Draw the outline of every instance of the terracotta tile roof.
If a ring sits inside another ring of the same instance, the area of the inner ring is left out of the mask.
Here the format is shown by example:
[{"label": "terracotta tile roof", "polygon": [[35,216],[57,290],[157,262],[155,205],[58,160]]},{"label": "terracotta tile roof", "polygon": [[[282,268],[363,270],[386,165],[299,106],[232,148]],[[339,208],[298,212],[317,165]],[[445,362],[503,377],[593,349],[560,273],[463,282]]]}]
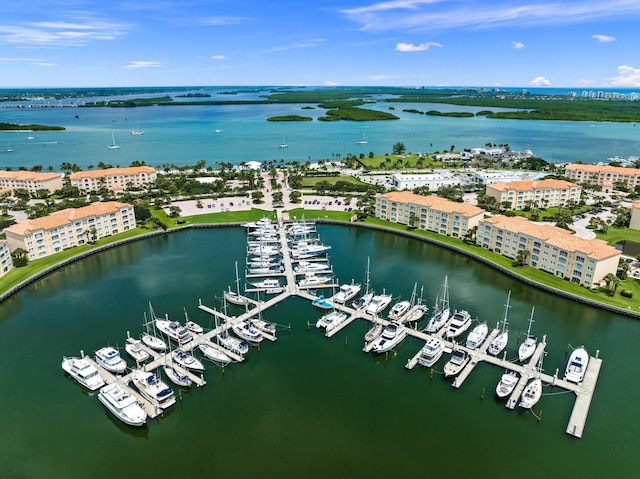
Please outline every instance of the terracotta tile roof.
[{"label": "terracotta tile roof", "polygon": [[626,175],[640,175],[640,169],[635,168],[619,167],[612,166],[608,165],[603,165],[581,164],[574,163],[565,166],[565,171],[570,170],[582,170],[588,172],[594,173],[607,172]]},{"label": "terracotta tile roof", "polygon": [[567,251],[580,252],[585,254],[590,257],[598,260],[621,254],[620,251],[609,245],[605,241],[598,239],[588,240],[572,235],[570,231],[554,226],[535,223],[527,220],[526,218],[517,216],[513,217],[499,216],[484,219],[483,221],[494,225],[494,227],[515,233],[528,235],[541,240],[550,245],[556,246]]},{"label": "terracotta tile roof", "polygon": [[123,175],[134,175],[142,173],[151,173],[156,172],[154,168],[146,166],[141,166],[140,167],[112,168],[77,172],[70,175],[70,180],[76,180],[84,178],[99,178],[108,176]]},{"label": "terracotta tile roof", "polygon": [[84,207],[78,208],[70,208],[58,211],[44,217],[33,219],[27,219],[5,228],[5,232],[10,232],[24,237],[34,231],[42,229],[47,230],[69,224],[75,221],[89,217],[112,213],[130,205],[123,203],[113,201],[111,202],[96,202]]},{"label": "terracotta tile roof", "polygon": [[526,180],[507,182],[495,182],[487,186],[499,191],[507,191],[511,190],[522,191],[531,191],[531,190],[548,188],[553,189],[569,189],[575,187],[581,188],[577,184],[562,180],[550,179],[544,180]]},{"label": "terracotta tile roof", "polygon": [[452,201],[436,196],[426,196],[418,195],[408,191],[400,191],[398,192],[391,192],[381,195],[381,197],[393,201],[400,203],[409,203],[424,206],[439,211],[449,213],[458,213],[468,217],[475,216],[479,214],[483,214],[485,210],[469,203],[460,203]]},{"label": "terracotta tile roof", "polygon": [[41,173],[43,172],[21,171],[12,171],[0,170],[0,178],[7,179],[21,180],[42,181],[60,177],[62,176],[58,173],[50,172]]}]

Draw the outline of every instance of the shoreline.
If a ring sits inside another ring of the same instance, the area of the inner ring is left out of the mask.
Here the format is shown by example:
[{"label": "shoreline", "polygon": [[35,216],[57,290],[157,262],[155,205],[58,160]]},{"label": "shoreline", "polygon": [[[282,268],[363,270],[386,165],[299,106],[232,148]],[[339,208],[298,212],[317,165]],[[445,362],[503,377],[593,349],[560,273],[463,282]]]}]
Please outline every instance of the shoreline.
[{"label": "shoreline", "polygon": [[[640,312],[619,307],[591,299],[550,286],[528,278],[472,252],[447,243],[413,233],[373,224],[346,222],[341,220],[317,218],[313,220],[320,224],[324,224],[349,227],[357,227],[394,234],[442,247],[480,262],[527,285],[558,296],[606,311],[636,319],[640,319]],[[62,267],[111,248],[152,237],[190,229],[238,227],[242,226],[243,222],[221,222],[183,225],[160,231],[156,230],[103,245],[65,259],[38,272],[13,286],[0,295],[0,304],[32,283]],[[288,220],[284,223],[289,223],[294,220]]]}]

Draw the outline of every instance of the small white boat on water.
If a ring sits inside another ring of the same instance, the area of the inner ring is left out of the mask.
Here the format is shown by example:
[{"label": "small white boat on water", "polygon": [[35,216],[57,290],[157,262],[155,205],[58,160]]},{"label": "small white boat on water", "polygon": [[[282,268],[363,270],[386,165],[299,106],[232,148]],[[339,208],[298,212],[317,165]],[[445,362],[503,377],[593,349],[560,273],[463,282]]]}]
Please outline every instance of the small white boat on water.
[{"label": "small white boat on water", "polygon": [[383,353],[392,349],[401,343],[407,334],[406,329],[404,326],[396,322],[391,322],[383,328],[382,334],[378,338],[374,340],[372,347],[372,351],[376,353]]},{"label": "small white boat on water", "polygon": [[211,344],[206,342],[202,343],[198,346],[204,356],[215,363],[222,366],[230,363],[231,359],[228,355]]},{"label": "small white boat on water", "polygon": [[425,329],[425,331],[432,334],[438,331],[448,322],[450,315],[448,288],[448,278],[446,275],[440,292],[436,298],[433,315],[429,320]]},{"label": "small white boat on water", "polygon": [[185,321],[185,325],[188,330],[194,335],[200,335],[204,333],[204,329],[198,324],[190,320],[189,321],[188,315],[186,311],[186,309],[184,309]]},{"label": "small white boat on water", "polygon": [[201,361],[196,358],[191,354],[186,352],[182,349],[178,348],[171,353],[172,359],[175,363],[181,366],[190,370],[199,371],[204,371],[204,366]]},{"label": "small white boat on water", "polygon": [[378,295],[374,295],[369,303],[366,307],[365,311],[370,314],[378,314],[384,310],[388,307],[392,300],[392,294],[386,294],[383,289],[383,293]]},{"label": "small white boat on water", "polygon": [[336,315],[331,321],[328,321],[325,327],[325,332],[326,334],[337,328],[342,324],[349,318],[348,314],[343,312],[340,316]]},{"label": "small white boat on water", "polygon": [[257,282],[251,284],[253,290],[258,291],[262,291],[268,294],[276,294],[282,292],[284,289],[280,284],[278,279],[274,278],[267,278],[267,279]]},{"label": "small white boat on water", "polygon": [[435,337],[429,339],[425,344],[421,350],[418,359],[418,364],[427,367],[431,367],[440,359],[443,354],[445,347],[445,342],[440,338]]},{"label": "small white boat on water", "polygon": [[147,415],[142,407],[133,395],[132,395],[118,383],[114,383],[102,387],[97,397],[103,405],[118,419],[124,423],[133,426],[142,426],[146,423]]},{"label": "small white boat on water", "polygon": [[470,360],[470,354],[465,350],[459,349],[454,347],[452,351],[450,360],[445,364],[444,369],[444,373],[445,377],[455,376],[460,373]]},{"label": "small white boat on water", "polygon": [[137,388],[141,395],[152,403],[164,410],[174,405],[176,401],[174,391],[154,373],[138,369],[134,369],[132,373],[131,378],[133,385]]},{"label": "small white boat on water", "polygon": [[112,347],[103,347],[95,352],[96,363],[112,373],[121,374],[125,372],[127,367],[126,361],[122,358],[117,350]]},{"label": "small white boat on water", "polygon": [[344,304],[348,301],[355,297],[361,290],[361,284],[356,283],[352,280],[351,284],[347,283],[341,285],[339,291],[332,297],[333,301],[340,304]]},{"label": "small white boat on water", "polygon": [[91,391],[95,391],[105,385],[104,381],[97,370],[87,359],[76,357],[63,357],[62,364],[61,363],[62,369],[81,385]]},{"label": "small white boat on water", "polygon": [[159,338],[149,333],[143,333],[141,337],[142,342],[147,346],[155,350],[160,351],[164,351],[168,348],[166,342]]},{"label": "small white boat on water", "polygon": [[375,315],[372,322],[372,325],[365,335],[364,338],[365,343],[370,343],[380,337],[382,333],[384,328],[382,324],[377,322],[377,318]]},{"label": "small white boat on water", "polygon": [[428,311],[428,307],[423,304],[416,304],[411,307],[411,309],[403,316],[402,321],[404,323],[413,323],[419,321],[426,315]]},{"label": "small white boat on water", "polygon": [[192,383],[191,378],[187,375],[178,370],[172,363],[163,365],[163,369],[168,379],[174,384],[181,387],[191,387]]},{"label": "small white boat on water", "polygon": [[496,394],[498,398],[503,398],[511,394],[515,388],[519,380],[519,377],[517,373],[513,371],[509,371],[502,374],[501,378],[496,387]]},{"label": "small white boat on water", "polygon": [[300,261],[293,269],[296,274],[303,274],[311,272],[328,272],[331,268],[329,264],[324,262],[316,262]]},{"label": "small white boat on water", "polygon": [[160,332],[179,344],[182,345],[187,343],[193,339],[193,335],[187,328],[176,321],[172,321],[165,317],[165,319],[155,319],[155,326]]},{"label": "small white boat on water", "polygon": [[565,380],[570,381],[575,383],[579,383],[583,381],[589,361],[589,355],[586,349],[582,346],[572,351],[565,370]]},{"label": "small white boat on water", "polygon": [[327,327],[335,322],[339,323],[347,319],[347,313],[338,310],[334,310],[329,313],[325,314],[319,318],[316,323],[316,327],[320,329],[326,329]]},{"label": "small white boat on water", "polygon": [[455,338],[459,336],[465,332],[470,326],[472,322],[470,315],[466,310],[461,310],[455,312],[450,322],[446,332],[446,338]]},{"label": "small white boat on water", "polygon": [[470,349],[476,349],[482,345],[488,334],[488,327],[486,322],[483,322],[474,327],[467,337],[466,341],[465,346]]},{"label": "small white boat on water", "polygon": [[370,303],[373,298],[374,294],[373,292],[368,292],[353,301],[352,306],[354,309],[359,310],[366,308]]},{"label": "small white boat on water", "polygon": [[401,301],[394,304],[391,309],[388,315],[388,320],[399,320],[408,312],[411,307],[410,301]]},{"label": "small white boat on water", "polygon": [[126,339],[125,350],[136,362],[142,362],[147,360],[150,356],[148,352],[144,349],[141,341],[135,338],[130,337]]},{"label": "small white boat on water", "polygon": [[502,329],[500,333],[491,341],[487,350],[488,353],[494,356],[496,356],[502,352],[506,347],[508,343],[509,334],[507,327],[508,323],[507,319],[510,302],[511,291],[509,291],[508,296],[507,302],[505,306],[505,312],[504,317],[502,321]]},{"label": "small white boat on water", "polygon": [[523,408],[528,409],[532,408],[539,400],[542,394],[542,383],[540,378],[536,377],[529,382],[525,388],[520,398],[519,406]]},{"label": "small white boat on water", "polygon": [[518,357],[520,362],[524,362],[528,360],[534,353],[536,349],[537,345],[537,338],[531,334],[531,325],[533,321],[533,316],[535,308],[532,308],[532,310],[525,339],[520,345],[518,349]]},{"label": "small white boat on water", "polygon": [[298,286],[301,288],[308,288],[328,286],[332,283],[332,277],[327,275],[317,275],[314,273],[305,273],[305,277],[298,281]]},{"label": "small white boat on water", "polygon": [[247,353],[249,349],[249,345],[247,341],[233,336],[226,332],[217,335],[216,337],[219,344],[226,349],[236,354],[243,355]]},{"label": "small white boat on water", "polygon": [[253,326],[253,324],[248,320],[243,320],[232,325],[232,329],[235,334],[241,338],[253,344],[257,344],[263,341],[264,338],[261,333],[260,330]]},{"label": "small white boat on water", "polygon": [[249,303],[249,299],[245,297],[240,295],[240,285],[237,260],[235,263],[235,269],[236,277],[235,281],[236,287],[236,291],[232,291],[230,286],[228,290],[224,292],[224,297],[227,302],[237,305],[242,306],[247,306]]},{"label": "small white boat on water", "polygon": [[249,267],[247,271],[249,275],[254,275],[259,276],[257,275],[268,276],[274,276],[279,275],[284,272],[284,266],[277,264],[272,264],[268,266],[254,267]]}]

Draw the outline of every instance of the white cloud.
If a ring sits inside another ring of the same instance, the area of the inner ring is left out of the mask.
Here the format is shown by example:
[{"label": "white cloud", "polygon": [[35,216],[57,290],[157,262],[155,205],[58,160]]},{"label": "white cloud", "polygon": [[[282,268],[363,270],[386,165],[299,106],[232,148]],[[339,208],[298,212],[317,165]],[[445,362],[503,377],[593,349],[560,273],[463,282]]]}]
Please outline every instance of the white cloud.
[{"label": "white cloud", "polygon": [[535,86],[550,86],[551,82],[545,78],[541,76],[539,76],[530,82],[530,85]]},{"label": "white cloud", "polygon": [[213,55],[209,58],[216,60],[223,60],[227,58],[223,55]]},{"label": "white cloud", "polygon": [[122,68],[130,69],[147,68],[152,68],[161,67],[162,63],[158,61],[133,61],[126,65]]},{"label": "white cloud", "polygon": [[340,84],[340,83],[333,81],[329,80],[325,80],[324,83],[325,86],[339,86]]},{"label": "white cloud", "polygon": [[636,68],[626,65],[622,65],[617,68],[619,76],[614,78],[610,78],[611,82],[610,85],[617,87],[640,87],[640,68]]},{"label": "white cloud", "polygon": [[244,17],[235,17],[230,16],[226,17],[215,17],[207,18],[201,21],[206,25],[217,26],[231,25],[235,25],[247,22],[249,20]]},{"label": "white cloud", "polygon": [[612,36],[599,34],[595,34],[591,36],[599,42],[603,42],[603,43],[616,41],[616,38]]},{"label": "white cloud", "polygon": [[523,49],[525,48],[525,44],[521,42],[517,41],[512,41],[511,43],[514,49]]},{"label": "white cloud", "polygon": [[430,47],[442,47],[442,45],[438,43],[434,42],[427,42],[420,44],[416,45],[409,43],[399,42],[401,43],[397,43],[395,50],[402,52],[410,52],[425,51],[430,49]]}]

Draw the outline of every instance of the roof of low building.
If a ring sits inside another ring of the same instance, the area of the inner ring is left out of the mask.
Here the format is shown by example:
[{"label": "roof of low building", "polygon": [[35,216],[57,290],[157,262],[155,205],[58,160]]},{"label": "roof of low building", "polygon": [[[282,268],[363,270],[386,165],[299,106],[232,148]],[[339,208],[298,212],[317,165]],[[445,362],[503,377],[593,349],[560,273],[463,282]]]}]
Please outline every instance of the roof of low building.
[{"label": "roof of low building", "polygon": [[628,175],[640,175],[640,169],[637,168],[619,167],[607,165],[582,164],[578,163],[573,163],[565,166],[565,170],[582,170],[595,173],[606,172]]},{"label": "roof of low building", "polygon": [[457,213],[470,217],[485,213],[485,210],[469,203],[462,203],[456,202],[433,195],[429,196],[418,195],[408,191],[402,191],[398,192],[391,192],[380,195],[383,198],[401,203],[410,203],[427,207],[438,211],[450,213]]},{"label": "roof of low building", "polygon": [[70,175],[70,179],[95,178],[99,178],[108,176],[123,175],[133,175],[143,173],[152,173],[156,171],[154,168],[147,166],[140,166],[138,167],[111,168],[76,172]]},{"label": "roof of low building", "polygon": [[496,182],[486,187],[501,191],[507,191],[511,190],[522,191],[529,191],[539,189],[560,189],[581,188],[577,184],[562,180],[552,179],[548,179],[544,180],[524,180],[508,182]]},{"label": "roof of low building", "polygon": [[24,180],[41,181],[61,177],[60,173],[48,172],[37,172],[22,170],[16,171],[12,171],[0,170],[0,178],[12,179],[19,180]]}]

